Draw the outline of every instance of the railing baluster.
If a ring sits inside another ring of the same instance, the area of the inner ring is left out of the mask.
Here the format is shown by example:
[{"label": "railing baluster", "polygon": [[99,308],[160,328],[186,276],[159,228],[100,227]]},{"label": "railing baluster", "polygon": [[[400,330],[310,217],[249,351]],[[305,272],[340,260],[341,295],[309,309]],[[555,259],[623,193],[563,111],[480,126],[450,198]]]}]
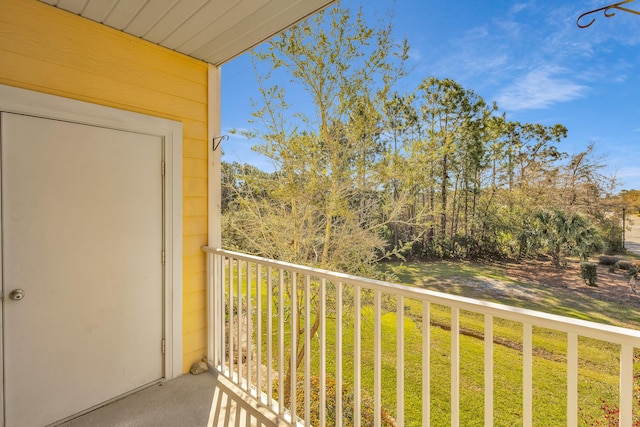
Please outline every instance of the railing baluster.
[{"label": "railing baluster", "polygon": [[218,369],[224,370],[225,329],[225,286],[224,288],[225,279],[224,256],[219,255],[217,259],[216,266],[218,269],[218,273],[216,276],[216,280],[214,292],[213,292],[216,298],[215,302],[216,312],[216,323],[217,325],[214,330],[219,334],[215,337],[217,345],[216,354],[217,359],[216,361]]},{"label": "railing baluster", "polygon": [[484,423],[485,427],[489,427],[493,426],[494,420],[494,358],[493,335],[493,316],[489,315],[484,315],[484,391],[485,393],[484,398],[485,412],[484,416],[485,420]]},{"label": "railing baluster", "polygon": [[361,427],[361,290],[360,286],[353,286],[354,300],[354,427]]},{"label": "railing baluster", "polygon": [[229,362],[229,369],[228,367],[229,378],[233,378],[233,368],[234,364],[233,355],[233,316],[234,310],[233,303],[233,259],[229,256],[228,289],[228,295],[229,293],[228,302],[228,346],[227,354]]},{"label": "railing baluster", "polygon": [[311,315],[310,306],[311,302],[310,297],[311,290],[310,281],[310,276],[305,274],[304,303],[305,307],[304,320],[305,329],[304,330],[305,341],[304,345],[305,349],[304,362],[304,410],[305,426],[310,427],[310,407],[311,393],[310,388],[311,366],[311,340],[310,333]]},{"label": "railing baluster", "polygon": [[532,367],[533,363],[532,332],[532,325],[529,323],[524,323],[523,326],[523,427],[532,427],[533,411],[533,376]]},{"label": "railing baluster", "polygon": [[279,268],[278,285],[278,374],[279,372],[278,381],[278,391],[279,414],[284,414],[285,409],[284,402],[284,374],[285,376],[284,367],[284,324],[285,326],[284,317],[284,270]]},{"label": "railing baluster", "polygon": [[256,264],[256,343],[256,394],[259,399],[261,399],[262,393],[262,352],[263,354],[262,345],[262,316],[263,312],[262,307],[262,269],[260,264]]},{"label": "railing baluster", "polygon": [[290,402],[291,424],[292,426],[296,425],[297,419],[297,395],[296,391],[297,375],[297,333],[299,329],[298,325],[297,298],[297,273],[293,271],[290,275],[291,285],[291,314],[290,316],[291,320],[290,357],[291,359],[289,368],[290,370]]},{"label": "railing baluster", "polygon": [[578,337],[576,333],[568,333],[567,336],[567,427],[577,427],[578,423],[578,362]]},{"label": "railing baluster", "polygon": [[[225,258],[222,258],[221,261],[222,271],[220,295],[219,307],[221,311],[221,315],[220,319],[221,323],[220,327],[221,329],[220,346],[219,350],[220,354],[220,368],[223,373],[225,372],[226,364],[226,328],[227,326],[225,322],[226,318],[226,306],[227,302],[226,287],[226,283],[228,274],[227,272],[227,268],[225,268]],[[227,265],[228,268],[228,262]]]},{"label": "railing baluster", "polygon": [[267,348],[267,404],[270,409],[273,404],[273,380],[272,376],[273,362],[273,307],[272,271],[272,267],[268,266],[267,271]]},{"label": "railing baluster", "polygon": [[242,336],[243,312],[242,308],[243,302],[242,279],[242,262],[239,258],[237,261],[237,333],[237,370],[238,368],[237,377],[238,379],[237,384],[242,384],[243,372],[242,355],[243,349]]},{"label": "railing baluster", "polygon": [[633,365],[634,349],[632,345],[622,344],[620,351],[620,400],[619,404],[620,412],[619,426],[632,426],[633,395]]},{"label": "railing baluster", "polygon": [[216,340],[219,335],[217,334],[216,329],[218,325],[215,301],[215,288],[218,283],[216,279],[216,275],[218,272],[216,268],[216,262],[219,255],[210,253],[206,254],[207,263],[206,267],[207,283],[207,320],[209,327],[207,339],[207,351],[209,362],[217,367],[217,345]]},{"label": "railing baluster", "polygon": [[396,332],[396,374],[397,378],[396,385],[397,412],[396,417],[397,425],[401,427],[404,426],[404,297],[398,295],[397,299],[396,314],[397,319]]},{"label": "railing baluster", "polygon": [[336,426],[342,426],[342,413],[343,409],[342,394],[342,308],[342,296],[343,286],[342,282],[338,282],[336,286],[336,341],[335,345],[336,351],[336,379],[335,377],[336,385],[335,391],[336,409],[335,417],[336,421]]},{"label": "railing baluster", "polygon": [[326,427],[326,379],[327,374],[326,363],[326,279],[322,278],[320,281],[319,299],[320,309],[319,307],[320,324],[319,329],[320,347],[319,364],[320,374],[320,391],[319,395],[320,401],[320,412],[319,416],[320,422],[320,427]]},{"label": "railing baluster", "polygon": [[460,310],[456,307],[451,307],[451,329],[450,333],[451,345],[451,424],[454,427],[460,426],[460,340]]},{"label": "railing baluster", "polygon": [[382,358],[381,351],[381,343],[382,339],[381,328],[381,320],[382,316],[381,303],[381,292],[377,289],[374,293],[374,337],[373,341],[374,349],[374,427],[381,427],[381,394],[382,388],[381,383],[381,362]]},{"label": "railing baluster", "polygon": [[247,321],[246,328],[246,353],[247,387],[246,391],[251,395],[253,367],[252,356],[253,351],[252,338],[252,315],[253,311],[251,293],[251,268],[252,264],[247,261],[245,283],[247,305],[246,310]]},{"label": "railing baluster", "polygon": [[431,330],[430,325],[431,320],[430,311],[430,303],[426,301],[423,301],[422,306],[422,427],[430,427],[430,365],[431,361],[430,354]]}]

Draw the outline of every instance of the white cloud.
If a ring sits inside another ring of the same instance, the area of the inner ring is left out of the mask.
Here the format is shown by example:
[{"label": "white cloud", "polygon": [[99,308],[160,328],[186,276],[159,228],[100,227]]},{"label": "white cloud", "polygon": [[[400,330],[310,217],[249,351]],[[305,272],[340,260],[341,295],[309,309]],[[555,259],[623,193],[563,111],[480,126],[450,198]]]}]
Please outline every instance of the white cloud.
[{"label": "white cloud", "polygon": [[557,103],[570,101],[584,96],[587,87],[576,83],[563,76],[567,74],[568,70],[564,68],[552,65],[547,65],[535,69],[529,72],[522,78],[499,92],[496,98],[499,108],[512,111],[530,109],[545,109]]}]

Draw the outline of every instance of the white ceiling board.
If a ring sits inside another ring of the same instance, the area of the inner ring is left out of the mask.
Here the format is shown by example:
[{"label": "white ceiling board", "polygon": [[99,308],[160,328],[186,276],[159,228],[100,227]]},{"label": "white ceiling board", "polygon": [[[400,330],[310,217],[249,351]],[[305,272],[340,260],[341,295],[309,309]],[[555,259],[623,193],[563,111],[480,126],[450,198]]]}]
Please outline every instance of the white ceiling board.
[{"label": "white ceiling board", "polygon": [[[224,5],[223,9],[219,9],[217,4],[210,2],[206,4],[196,13],[187,20],[175,31],[163,41],[163,45],[172,49],[178,49],[190,40],[194,38],[199,34],[206,33],[207,29],[215,28],[218,20],[223,17],[231,10],[238,7],[240,0],[229,1]],[[210,16],[217,16],[213,21]]]},{"label": "white ceiling board", "polygon": [[157,43],[163,44],[164,40],[184,25],[185,25],[185,21],[198,12],[207,2],[207,0],[181,0],[151,28],[149,32],[142,37],[149,40],[156,40]]},{"label": "white ceiling board", "polygon": [[[213,22],[181,46],[180,49],[190,55],[196,56],[201,55],[203,56],[213,48],[219,47],[221,45],[225,44],[225,35],[230,36],[229,32],[241,22],[247,16],[251,14],[259,13],[261,7],[267,2],[263,1],[252,4],[257,9],[248,11],[246,6],[236,5],[232,8],[218,15]],[[231,37],[226,37],[226,39],[231,39]]]},{"label": "white ceiling board", "polygon": [[89,3],[85,8],[82,14],[85,17],[98,22],[103,23],[118,2],[118,0],[105,0],[97,2],[94,1]]},{"label": "white ceiling board", "polygon": [[154,0],[154,8],[147,7],[143,8],[137,15],[135,20],[128,25],[124,30],[128,33],[140,37],[144,37],[160,20],[164,16],[181,1],[178,0]]},{"label": "white ceiling board", "polygon": [[216,65],[220,65],[275,35],[319,10],[335,2],[337,0],[39,0],[43,2],[82,16],[179,52]]},{"label": "white ceiling board", "polygon": [[66,10],[78,10],[83,11],[86,6],[89,0],[61,0],[57,1],[57,6]]},{"label": "white ceiling board", "polygon": [[121,30],[127,27],[127,25],[135,19],[137,15],[146,4],[148,0],[128,0],[126,1],[119,1],[111,11],[108,16],[103,22],[106,25]]},{"label": "white ceiling board", "polygon": [[[236,44],[248,46],[249,49],[271,38],[285,29],[317,11],[310,2],[303,2],[293,5],[287,0],[272,0],[255,13],[246,16],[240,23],[229,28],[225,33],[228,37],[225,43],[218,43],[219,37],[211,41],[192,54],[196,57],[203,57],[208,63],[221,57],[223,62],[231,59],[236,56],[234,49]],[[280,22],[291,22],[288,26],[274,33],[273,28]],[[269,20],[263,19],[267,16],[271,18]],[[301,6],[307,6],[306,10]]]}]

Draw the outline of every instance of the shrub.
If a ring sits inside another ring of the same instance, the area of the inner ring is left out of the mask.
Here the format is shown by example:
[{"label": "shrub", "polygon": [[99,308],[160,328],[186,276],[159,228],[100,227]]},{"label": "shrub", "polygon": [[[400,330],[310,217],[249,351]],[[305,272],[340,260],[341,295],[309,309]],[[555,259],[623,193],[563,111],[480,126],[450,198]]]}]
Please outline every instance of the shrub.
[{"label": "shrub", "polygon": [[616,264],[617,268],[622,270],[626,271],[630,270],[633,266],[633,265],[632,261],[626,260],[619,260]]},{"label": "shrub", "polygon": [[615,266],[617,262],[618,262],[622,259],[618,257],[608,256],[600,256],[599,258],[599,262],[601,265],[610,266]]},{"label": "shrub", "polygon": [[587,262],[582,262],[580,265],[580,275],[584,283],[590,286],[597,286],[597,266],[595,263]]}]

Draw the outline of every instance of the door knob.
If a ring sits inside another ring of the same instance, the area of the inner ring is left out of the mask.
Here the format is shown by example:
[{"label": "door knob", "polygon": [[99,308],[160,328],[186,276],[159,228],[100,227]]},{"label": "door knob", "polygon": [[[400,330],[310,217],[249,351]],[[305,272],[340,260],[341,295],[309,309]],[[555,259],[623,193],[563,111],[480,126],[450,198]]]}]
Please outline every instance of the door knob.
[{"label": "door knob", "polygon": [[25,295],[25,294],[24,290],[20,289],[15,289],[9,293],[9,297],[11,300],[18,301],[23,299]]}]

